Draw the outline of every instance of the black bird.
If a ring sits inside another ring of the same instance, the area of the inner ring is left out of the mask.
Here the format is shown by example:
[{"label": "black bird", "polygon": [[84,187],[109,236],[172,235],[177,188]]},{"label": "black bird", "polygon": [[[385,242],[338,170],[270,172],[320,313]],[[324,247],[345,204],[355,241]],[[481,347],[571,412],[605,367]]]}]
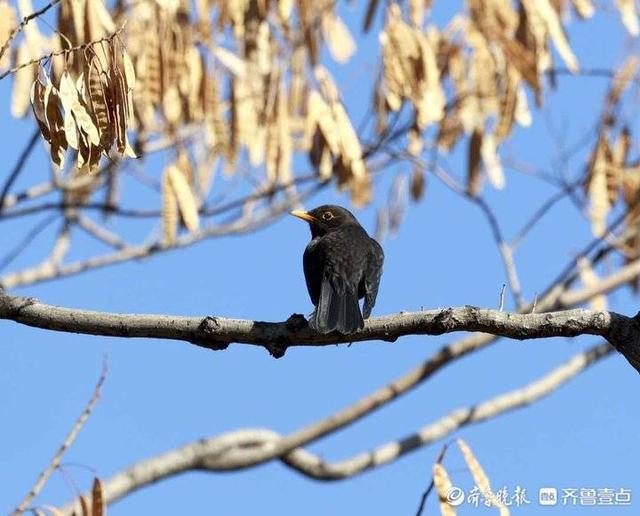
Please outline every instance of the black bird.
[{"label": "black bird", "polygon": [[[343,334],[351,334],[365,325],[363,319],[368,318],[375,303],[382,271],[384,253],[377,241],[369,237],[352,213],[342,207],[331,205],[323,205],[308,212],[295,210],[291,214],[308,222],[311,230],[312,239],[305,249],[303,260],[304,272],[309,294],[312,302],[316,307],[309,320],[310,326],[319,332],[326,333],[336,330]],[[363,314],[360,310],[359,299],[364,298]]]}]

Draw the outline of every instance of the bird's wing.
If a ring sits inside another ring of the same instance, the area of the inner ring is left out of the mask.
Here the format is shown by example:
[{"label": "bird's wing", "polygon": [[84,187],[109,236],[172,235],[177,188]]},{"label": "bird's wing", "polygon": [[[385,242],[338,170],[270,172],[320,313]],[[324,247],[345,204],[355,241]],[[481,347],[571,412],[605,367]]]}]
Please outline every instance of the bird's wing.
[{"label": "bird's wing", "polygon": [[365,291],[363,311],[363,318],[367,320],[375,304],[382,272],[384,257],[384,253],[382,248],[378,242],[374,239],[370,237],[370,248],[364,280],[365,286]]},{"label": "bird's wing", "polygon": [[310,298],[313,304],[317,305],[319,301],[322,278],[324,255],[322,247],[317,245],[318,241],[314,239],[306,246],[303,258],[303,268],[307,287]]},{"label": "bird's wing", "polygon": [[316,309],[311,319],[311,326],[318,331],[325,333],[336,330],[344,334],[352,333],[364,325],[358,301],[357,276],[357,261],[354,253],[353,240],[344,234],[335,233],[318,240],[314,253],[319,253],[323,259],[313,263],[320,263],[319,296],[316,305]]}]

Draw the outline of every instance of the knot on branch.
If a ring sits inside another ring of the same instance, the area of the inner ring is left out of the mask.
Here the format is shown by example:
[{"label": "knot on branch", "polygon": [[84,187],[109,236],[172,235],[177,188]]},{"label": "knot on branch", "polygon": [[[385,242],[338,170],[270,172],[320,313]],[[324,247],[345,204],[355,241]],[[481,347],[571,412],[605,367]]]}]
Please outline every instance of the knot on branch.
[{"label": "knot on branch", "polygon": [[268,343],[265,347],[271,356],[276,359],[282,358],[285,354],[289,344],[289,340],[284,337],[279,337],[273,342]]},{"label": "knot on branch", "polygon": [[432,329],[429,333],[433,335],[440,335],[446,333],[453,327],[454,323],[453,309],[451,308],[441,310],[433,319]]},{"label": "knot on branch", "polygon": [[285,322],[285,326],[288,331],[294,333],[300,331],[308,326],[308,322],[306,318],[301,314],[293,313]]},{"label": "knot on branch", "polygon": [[12,296],[5,294],[4,289],[0,289],[0,314],[6,314],[7,317],[13,318],[18,317],[23,309],[38,303],[37,299],[32,297]]},{"label": "knot on branch", "polygon": [[207,316],[202,321],[198,327],[198,334],[190,342],[199,346],[218,351],[225,350],[229,345],[228,341],[212,338],[218,335],[221,329],[221,325],[217,318],[212,316]]},{"label": "knot on branch", "polygon": [[308,320],[301,314],[293,313],[283,324],[284,328],[284,332],[278,331],[280,328],[275,329],[272,323],[264,323],[271,334],[271,340],[265,344],[265,347],[272,357],[277,359],[282,358],[285,354],[292,341],[292,337],[294,337],[300,332],[309,328]]}]

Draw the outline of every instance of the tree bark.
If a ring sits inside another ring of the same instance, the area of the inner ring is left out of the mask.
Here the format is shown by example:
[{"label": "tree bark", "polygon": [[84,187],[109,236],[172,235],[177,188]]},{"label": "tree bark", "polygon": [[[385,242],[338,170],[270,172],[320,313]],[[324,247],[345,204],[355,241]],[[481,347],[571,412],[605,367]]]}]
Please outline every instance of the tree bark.
[{"label": "tree bark", "polygon": [[224,318],[213,316],[195,317],[137,314],[123,314],[64,308],[41,303],[37,299],[0,294],[0,318],[39,328],[57,331],[93,335],[181,340],[213,350],[222,350],[232,343],[245,344],[264,347],[276,358],[282,357],[288,348],[298,346],[320,346],[376,340],[393,341],[405,335],[438,335],[460,331],[479,332],[521,340],[555,337],[573,337],[581,335],[598,335],[609,341],[640,373],[640,316],[628,317],[614,312],[576,309],[543,313],[519,314],[470,306],[414,312],[405,312],[368,319],[363,329],[347,336],[336,332],[323,334],[313,331],[301,314],[293,314],[285,322],[267,322]]}]

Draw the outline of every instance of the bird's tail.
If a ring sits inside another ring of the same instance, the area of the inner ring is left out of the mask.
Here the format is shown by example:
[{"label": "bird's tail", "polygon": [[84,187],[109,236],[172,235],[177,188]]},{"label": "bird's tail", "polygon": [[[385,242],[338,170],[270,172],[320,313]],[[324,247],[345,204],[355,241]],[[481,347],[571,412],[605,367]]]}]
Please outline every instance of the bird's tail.
[{"label": "bird's tail", "polygon": [[357,289],[350,288],[339,280],[331,281],[326,277],[322,282],[320,296],[317,306],[310,319],[310,326],[317,331],[323,333],[328,333],[335,330],[343,334],[350,334],[365,326],[358,301]]}]

